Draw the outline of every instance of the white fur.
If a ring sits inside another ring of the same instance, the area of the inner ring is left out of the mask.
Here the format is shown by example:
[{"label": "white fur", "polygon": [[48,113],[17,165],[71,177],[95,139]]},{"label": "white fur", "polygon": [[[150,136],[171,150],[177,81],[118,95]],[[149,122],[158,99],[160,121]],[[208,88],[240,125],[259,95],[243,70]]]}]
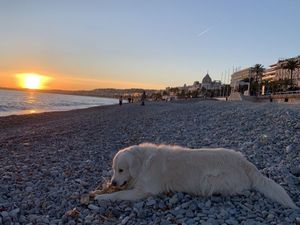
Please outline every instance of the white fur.
[{"label": "white fur", "polygon": [[[201,148],[203,149],[189,149],[178,146],[174,146],[147,144],[142,144],[137,146],[132,146],[119,151],[114,158],[113,163],[114,174],[112,179],[118,186],[122,186],[126,181],[127,185],[126,190],[96,196],[96,200],[137,200],[148,196],[171,191],[176,192],[184,192],[195,195],[208,196],[214,194],[231,195],[240,194],[245,190],[250,189],[254,189],[259,191],[269,198],[282,204],[287,207],[298,208],[291,199],[283,188],[272,180],[262,175],[255,166],[251,163],[240,153],[233,150],[220,148],[216,149]],[[124,171],[119,172],[120,169]]]}]

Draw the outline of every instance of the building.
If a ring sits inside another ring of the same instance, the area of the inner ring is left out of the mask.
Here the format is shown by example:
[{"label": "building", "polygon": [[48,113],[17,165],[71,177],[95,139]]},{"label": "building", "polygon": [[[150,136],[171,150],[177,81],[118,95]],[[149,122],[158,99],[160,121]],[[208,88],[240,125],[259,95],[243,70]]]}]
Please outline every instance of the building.
[{"label": "building", "polygon": [[243,69],[236,72],[231,75],[231,80],[230,84],[231,90],[236,91],[238,88],[241,81],[247,78],[251,77],[252,74],[251,73],[250,67]]},{"label": "building", "polygon": [[[289,59],[278,60],[278,62],[269,66],[263,74],[263,80],[274,81],[279,80],[290,79],[290,71],[282,68],[285,63],[289,60],[292,59],[298,61],[299,65],[300,63],[300,56],[296,56],[298,57],[289,58]],[[293,77],[294,83],[300,86],[300,68],[297,68],[293,73]]]},{"label": "building", "polygon": [[221,90],[223,86],[221,82],[222,81],[215,80],[213,81],[209,75],[210,74],[206,74],[202,80],[202,84],[198,81],[193,81],[195,82],[191,85],[184,84],[183,86],[175,87],[167,87],[164,94],[163,99],[170,99],[170,97],[173,99],[178,99],[176,98],[181,97],[184,95],[191,97],[196,96],[200,94],[202,87],[207,93],[208,89],[210,91]]},{"label": "building", "polygon": [[274,80],[276,76],[276,72],[278,68],[277,67],[277,63],[270,65],[269,68],[267,68],[264,72],[262,76],[262,80],[265,80],[270,81]]},{"label": "building", "polygon": [[205,88],[207,90],[211,90],[220,89],[222,85],[221,82],[222,81],[212,81],[212,80],[208,73],[207,73],[202,80],[201,88]]}]

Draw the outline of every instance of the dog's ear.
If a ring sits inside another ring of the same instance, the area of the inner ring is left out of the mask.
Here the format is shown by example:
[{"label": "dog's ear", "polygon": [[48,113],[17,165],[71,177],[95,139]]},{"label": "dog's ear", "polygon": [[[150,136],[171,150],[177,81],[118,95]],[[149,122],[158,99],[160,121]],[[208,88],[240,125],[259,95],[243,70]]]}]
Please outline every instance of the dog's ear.
[{"label": "dog's ear", "polygon": [[128,154],[128,162],[129,172],[132,178],[136,178],[138,175],[140,171],[142,166],[142,163],[138,156],[136,155],[131,152],[129,153]]}]

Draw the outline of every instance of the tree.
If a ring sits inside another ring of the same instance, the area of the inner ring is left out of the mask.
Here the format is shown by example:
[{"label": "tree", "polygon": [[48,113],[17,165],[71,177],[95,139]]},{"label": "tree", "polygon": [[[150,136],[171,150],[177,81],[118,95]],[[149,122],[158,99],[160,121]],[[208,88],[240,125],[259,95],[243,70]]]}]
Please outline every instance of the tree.
[{"label": "tree", "polygon": [[256,64],[252,67],[251,68],[251,73],[252,71],[255,75],[255,83],[257,84],[253,86],[258,88],[255,89],[257,90],[255,91],[261,93],[261,85],[262,79],[262,75],[265,70],[264,66],[261,64]]},{"label": "tree", "polygon": [[182,98],[182,99],[186,97],[186,93],[184,89],[183,89],[179,92],[177,92],[177,96],[178,98]]},{"label": "tree", "polygon": [[293,59],[288,59],[286,62],[281,65],[281,68],[286,70],[290,71],[290,84],[292,88],[293,86],[293,72],[298,68],[300,68],[300,64],[297,60]]},{"label": "tree", "polygon": [[162,94],[159,92],[155,93],[153,93],[150,95],[150,99],[157,101],[162,100]]},{"label": "tree", "polygon": [[191,91],[190,96],[191,94],[192,98],[197,98],[199,94],[199,89],[198,89]]}]

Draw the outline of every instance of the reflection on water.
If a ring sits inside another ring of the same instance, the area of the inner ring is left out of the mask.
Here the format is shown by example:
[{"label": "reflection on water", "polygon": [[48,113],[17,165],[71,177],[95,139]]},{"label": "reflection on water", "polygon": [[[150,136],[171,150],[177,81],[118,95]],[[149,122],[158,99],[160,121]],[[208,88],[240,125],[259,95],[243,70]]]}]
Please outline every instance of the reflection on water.
[{"label": "reflection on water", "polygon": [[34,92],[27,92],[27,94],[25,98],[25,103],[30,104],[32,104],[36,102],[37,100],[36,93]]},{"label": "reflection on water", "polygon": [[118,103],[117,99],[104,98],[83,96],[65,95],[61,94],[41,93],[33,91],[23,91],[1,90],[0,88],[0,116],[14,115],[19,114],[27,114],[44,112],[53,111],[62,111],[74,109],[85,108],[102,105],[109,105]]}]

